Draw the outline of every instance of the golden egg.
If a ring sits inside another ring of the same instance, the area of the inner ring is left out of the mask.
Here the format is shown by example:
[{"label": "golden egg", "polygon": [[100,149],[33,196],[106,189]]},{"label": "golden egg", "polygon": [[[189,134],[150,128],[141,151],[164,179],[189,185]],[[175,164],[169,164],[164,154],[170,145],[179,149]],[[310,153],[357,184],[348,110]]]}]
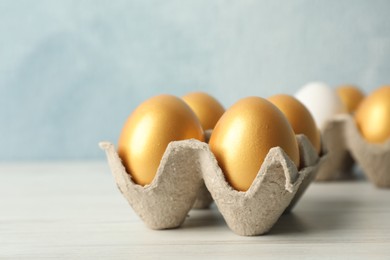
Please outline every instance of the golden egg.
[{"label": "golden egg", "polygon": [[342,102],[346,108],[348,113],[354,113],[360,103],[364,98],[365,96],[363,92],[357,87],[352,85],[344,85],[340,86],[336,89],[339,96]]},{"label": "golden egg", "polygon": [[202,126],[203,130],[208,130],[214,128],[217,122],[225,111],[224,107],[213,97],[206,93],[200,92],[194,92],[186,95],[181,98],[191,107],[194,112],[198,118]]},{"label": "golden egg", "polygon": [[382,143],[390,138],[390,86],[383,86],[375,91],[363,100],[357,109],[355,115],[355,119],[358,127],[362,135],[368,142],[377,143]]},{"label": "golden egg", "polygon": [[321,148],[321,137],[320,132],[317,127],[313,117],[309,111],[300,101],[293,97],[288,95],[282,94],[278,94],[267,99],[281,110],[291,125],[296,135],[297,134],[304,134],[310,140],[319,155]]},{"label": "golden egg", "polygon": [[297,143],[294,132],[286,118],[278,108],[268,101],[262,98],[256,97],[249,97],[240,100],[227,110],[218,122],[213,131],[209,142],[210,148],[216,157],[219,165],[224,173],[227,180],[234,189],[241,191],[245,191],[249,189],[270,149],[279,146],[284,150],[298,168],[299,166],[299,152]]},{"label": "golden egg", "polygon": [[163,155],[169,143],[173,141],[189,139],[194,138],[204,142],[204,135],[203,130],[198,119],[192,110],[184,101],[177,97],[169,95],[160,95],[149,99],[140,105],[130,116],[127,120],[122,130],[119,141],[118,148],[119,155],[127,171],[131,175],[134,182],[141,185],[145,185],[151,183],[156,173]]}]

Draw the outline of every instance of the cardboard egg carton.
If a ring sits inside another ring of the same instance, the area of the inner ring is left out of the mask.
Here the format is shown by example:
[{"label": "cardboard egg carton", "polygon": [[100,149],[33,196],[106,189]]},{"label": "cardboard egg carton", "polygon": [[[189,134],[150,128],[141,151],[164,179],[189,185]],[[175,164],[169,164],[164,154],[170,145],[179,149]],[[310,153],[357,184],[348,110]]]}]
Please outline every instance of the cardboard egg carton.
[{"label": "cardboard egg carton", "polygon": [[231,230],[240,235],[248,236],[264,234],[270,230],[282,213],[290,211],[299,199],[311,181],[315,176],[319,166],[326,160],[326,156],[319,158],[312,145],[305,136],[299,135],[297,139],[299,144],[301,163],[301,170],[298,171],[295,165],[280,147],[275,147],[270,150],[249,190],[245,192],[234,190],[227,182],[222,171],[207,144],[193,139],[189,140],[171,142],[164,153],[155,177],[149,185],[141,186],[134,183],[124,167],[113,144],[106,142],[100,142],[100,147],[105,150],[112,173],[119,189],[135,211],[148,227],[155,229],[165,229],[179,227],[184,221],[195,202],[205,194],[211,194],[218,208]]},{"label": "cardboard egg carton", "polygon": [[346,132],[344,131],[345,125],[345,120],[343,115],[339,115],[328,121],[321,130],[322,138],[322,153],[326,153],[328,158],[326,164],[322,164],[318,171],[316,178],[317,181],[326,181],[347,179],[351,178],[354,161],[348,149]]},{"label": "cardboard egg carton", "polygon": [[[195,209],[205,209],[209,208],[212,203],[213,203],[213,199],[210,193],[204,183],[203,181],[199,190],[197,198],[192,208]],[[204,134],[205,138],[205,142],[208,143],[212,133],[212,130],[210,129],[208,130],[206,130]]]},{"label": "cardboard egg carton", "polygon": [[366,141],[360,133],[352,116],[346,114],[342,114],[329,121],[325,127],[323,133],[323,141],[328,157],[327,164],[321,165],[317,176],[317,180],[331,180],[351,177],[351,168],[355,160],[363,170],[368,179],[378,187],[385,187],[390,188],[390,140],[382,144],[373,144]]}]

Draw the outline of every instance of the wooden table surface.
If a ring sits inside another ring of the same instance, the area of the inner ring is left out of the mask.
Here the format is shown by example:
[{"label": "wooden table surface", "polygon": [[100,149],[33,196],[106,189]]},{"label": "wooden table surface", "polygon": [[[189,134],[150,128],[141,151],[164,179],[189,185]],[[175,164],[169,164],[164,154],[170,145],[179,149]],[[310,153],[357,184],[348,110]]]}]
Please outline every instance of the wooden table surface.
[{"label": "wooden table surface", "polygon": [[313,183],[292,213],[282,216],[268,235],[254,237],[241,237],[230,231],[215,206],[208,210],[192,210],[183,226],[179,229],[159,231],[149,230],[135,214],[117,189],[106,162],[53,162],[49,163],[0,163],[0,259],[86,259],[193,258],[258,258],[263,257],[281,259],[291,258],[308,259],[318,258],[363,259],[390,259],[390,190],[378,189],[366,181],[352,181],[333,183]]}]

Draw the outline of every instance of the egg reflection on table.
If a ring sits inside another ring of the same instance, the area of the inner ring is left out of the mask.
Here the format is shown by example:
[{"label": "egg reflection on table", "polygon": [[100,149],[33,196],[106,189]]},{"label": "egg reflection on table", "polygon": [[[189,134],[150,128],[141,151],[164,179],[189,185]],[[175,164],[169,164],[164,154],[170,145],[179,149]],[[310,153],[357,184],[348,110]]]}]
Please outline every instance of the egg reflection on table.
[{"label": "egg reflection on table", "polygon": [[200,92],[193,92],[181,97],[191,108],[194,112],[198,118],[202,126],[203,130],[209,130],[214,128],[217,122],[225,111],[224,107],[213,97],[206,93]]},{"label": "egg reflection on table", "polygon": [[364,99],[360,104],[356,111],[355,115],[355,119],[358,127],[362,135],[368,142],[375,143],[382,143],[390,139],[390,86],[383,86],[375,91]]},{"label": "egg reflection on table", "polygon": [[204,132],[198,119],[189,106],[181,99],[177,97],[169,95],[160,95],[149,99],[136,108],[134,112],[128,118],[122,130],[118,145],[118,153],[127,171],[131,176],[134,182],[141,185],[145,185],[151,183],[156,173],[163,155],[168,145],[172,141],[176,141],[194,138],[204,142]]},{"label": "egg reflection on table", "polygon": [[311,114],[307,108],[298,100],[290,95],[282,94],[272,96],[267,99],[281,110],[291,125],[296,135],[297,134],[304,134],[310,141],[319,155],[321,148],[321,135]]},{"label": "egg reflection on table", "polygon": [[312,115],[315,121],[318,128],[322,130],[327,121],[333,118],[336,114],[345,113],[346,110],[341,100],[336,91],[336,90],[321,82],[313,82],[305,85],[294,95],[299,101],[305,105]]},{"label": "egg reflection on table", "polygon": [[213,152],[229,184],[235,189],[241,191],[245,191],[249,189],[270,149],[278,146],[282,148],[295,164],[299,168],[299,153],[298,146],[294,132],[291,126],[281,111],[270,102],[265,99],[258,97],[249,97],[240,100],[227,110],[218,122],[213,131],[209,142],[211,151]]},{"label": "egg reflection on table", "polygon": [[345,107],[346,108],[348,113],[354,113],[360,103],[364,98],[365,96],[363,92],[357,87],[353,85],[343,85],[338,87],[337,87],[336,91]]}]

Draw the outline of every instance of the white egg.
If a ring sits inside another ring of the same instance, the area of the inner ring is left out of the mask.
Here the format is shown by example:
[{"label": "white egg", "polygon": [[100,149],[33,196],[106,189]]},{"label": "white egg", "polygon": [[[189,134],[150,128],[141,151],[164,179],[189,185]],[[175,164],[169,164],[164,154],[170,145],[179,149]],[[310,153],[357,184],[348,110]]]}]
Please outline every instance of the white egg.
[{"label": "white egg", "polygon": [[319,129],[322,129],[327,121],[335,116],[336,114],[345,113],[346,109],[337,93],[337,91],[326,84],[321,82],[312,82],[303,86],[294,96],[305,105],[311,113],[315,120],[316,124]]}]

